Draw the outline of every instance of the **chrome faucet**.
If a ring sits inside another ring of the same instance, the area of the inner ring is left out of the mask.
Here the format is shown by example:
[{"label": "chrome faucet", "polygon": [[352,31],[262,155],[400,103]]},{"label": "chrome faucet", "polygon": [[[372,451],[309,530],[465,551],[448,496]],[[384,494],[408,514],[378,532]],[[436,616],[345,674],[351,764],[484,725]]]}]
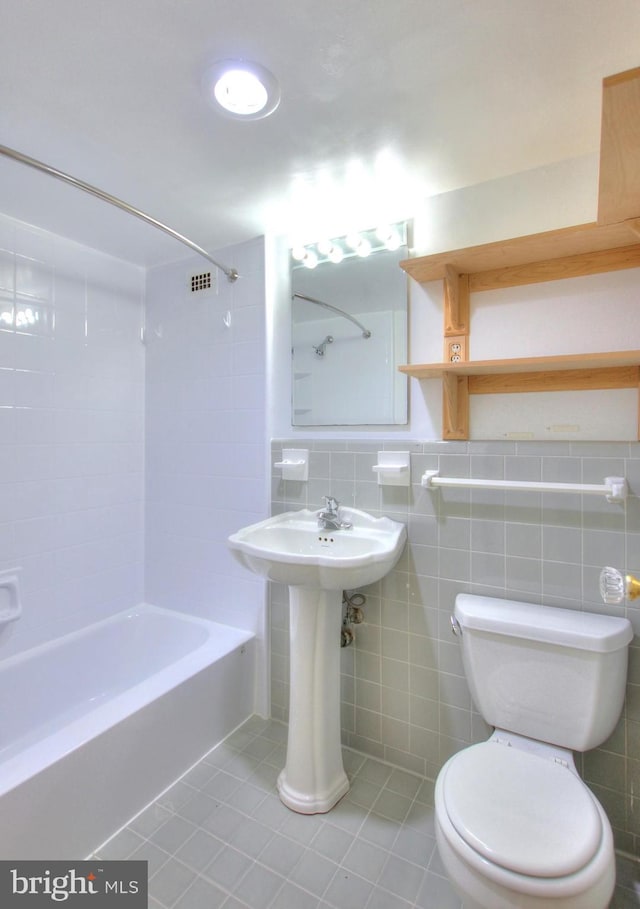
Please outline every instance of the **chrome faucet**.
[{"label": "chrome faucet", "polygon": [[326,506],[317,513],[319,528],[326,530],[332,530],[349,529],[353,526],[351,522],[341,520],[340,513],[340,504],[333,496],[323,496]]}]

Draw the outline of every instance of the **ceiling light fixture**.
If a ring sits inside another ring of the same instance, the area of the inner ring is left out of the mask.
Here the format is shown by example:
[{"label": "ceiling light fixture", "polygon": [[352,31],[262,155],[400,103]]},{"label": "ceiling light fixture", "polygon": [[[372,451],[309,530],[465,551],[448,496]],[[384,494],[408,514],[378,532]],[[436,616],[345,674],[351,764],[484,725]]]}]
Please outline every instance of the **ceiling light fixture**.
[{"label": "ceiling light fixture", "polygon": [[271,72],[259,64],[249,61],[228,59],[219,61],[208,68],[204,78],[204,89],[208,98],[224,116],[236,119],[249,120],[261,119],[269,115],[278,107],[280,100],[280,91],[277,81]]}]

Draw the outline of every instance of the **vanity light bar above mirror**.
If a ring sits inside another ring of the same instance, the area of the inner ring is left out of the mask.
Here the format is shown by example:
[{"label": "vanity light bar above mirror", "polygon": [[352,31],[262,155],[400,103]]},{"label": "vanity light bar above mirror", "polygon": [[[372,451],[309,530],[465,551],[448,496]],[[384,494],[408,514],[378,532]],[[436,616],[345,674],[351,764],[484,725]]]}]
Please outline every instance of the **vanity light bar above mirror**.
[{"label": "vanity light bar above mirror", "polygon": [[294,245],[291,250],[292,264],[293,269],[304,267],[311,269],[322,263],[339,264],[343,259],[357,256],[364,258],[371,254],[386,251],[394,251],[407,244],[408,222],[398,222],[348,234],[334,239],[324,239],[312,244]]}]

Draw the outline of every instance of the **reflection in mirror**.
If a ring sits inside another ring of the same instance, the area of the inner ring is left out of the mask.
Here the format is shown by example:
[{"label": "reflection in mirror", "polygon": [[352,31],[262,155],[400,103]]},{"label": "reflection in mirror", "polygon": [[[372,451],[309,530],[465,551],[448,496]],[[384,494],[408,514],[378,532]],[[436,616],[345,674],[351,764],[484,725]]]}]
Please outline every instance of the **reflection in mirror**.
[{"label": "reflection in mirror", "polygon": [[297,426],[407,424],[407,379],[396,367],[407,360],[407,278],[398,263],[407,257],[407,224],[401,223],[380,231],[373,230],[294,250],[291,257],[292,319],[292,424]]}]

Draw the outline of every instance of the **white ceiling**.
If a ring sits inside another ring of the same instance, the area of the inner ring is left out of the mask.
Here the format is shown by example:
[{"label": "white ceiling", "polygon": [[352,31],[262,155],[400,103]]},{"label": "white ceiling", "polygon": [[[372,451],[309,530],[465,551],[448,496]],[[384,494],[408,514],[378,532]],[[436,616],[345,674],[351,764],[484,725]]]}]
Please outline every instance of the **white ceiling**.
[{"label": "white ceiling", "polygon": [[[307,241],[415,213],[424,197],[598,151],[602,77],[640,65],[640,0],[281,0],[0,0],[0,142],[116,195],[213,251],[267,232]],[[181,258],[185,249],[156,230],[54,179],[0,156],[0,211],[144,265]],[[279,80],[283,99],[275,114],[264,120],[240,122],[221,117],[206,100],[200,81],[208,63],[227,57],[243,57],[267,66]]]}]

